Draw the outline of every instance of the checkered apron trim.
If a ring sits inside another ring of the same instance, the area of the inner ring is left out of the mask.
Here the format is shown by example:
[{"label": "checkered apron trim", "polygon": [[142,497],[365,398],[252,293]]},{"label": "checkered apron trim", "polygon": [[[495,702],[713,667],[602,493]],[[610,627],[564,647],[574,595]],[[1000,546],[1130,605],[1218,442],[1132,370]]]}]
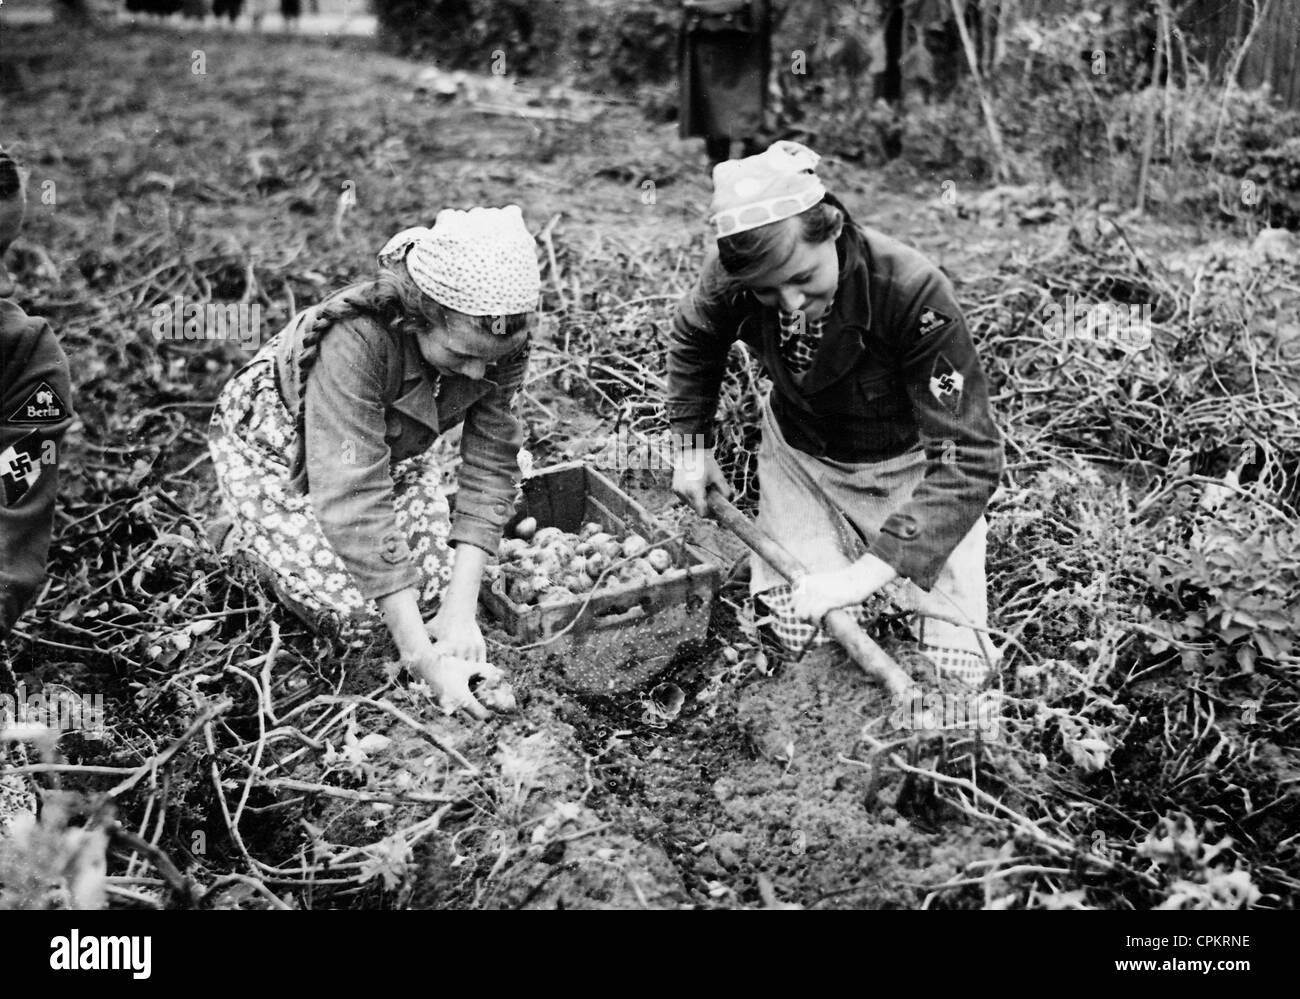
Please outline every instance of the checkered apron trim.
[{"label": "checkered apron trim", "polygon": [[[363,598],[354,580],[323,533],[308,497],[296,493],[290,486],[285,456],[293,452],[297,437],[293,419],[281,400],[275,382],[275,337],[225,386],[212,418],[209,442],[222,503],[241,534],[241,557],[248,559],[268,581],[284,604],[316,630],[351,644],[361,644],[384,624],[376,602]],[[436,607],[451,575],[452,553],[447,541],[450,530],[450,507],[443,488],[444,472],[431,451],[393,464],[395,522],[406,538],[420,576],[419,601],[426,616]]]},{"label": "checkered apron trim", "polygon": [[[831,643],[833,639],[823,630],[818,629],[814,624],[794,615],[791,586],[783,585],[755,594],[756,611],[762,618],[764,609],[769,617],[772,632],[787,651],[796,654]],[[981,654],[965,649],[937,645],[921,639],[918,650],[933,662],[939,675],[956,679],[972,687],[982,687],[988,679],[989,666]],[[866,607],[846,608],[854,613],[859,625],[865,628],[869,622]],[[926,620],[922,619],[920,626],[923,634]]]},{"label": "checkered apron trim", "polygon": [[962,649],[937,646],[923,641],[920,645],[920,652],[928,657],[935,665],[939,676],[954,678],[976,689],[985,685],[991,669],[981,655]]},{"label": "checkered apron trim", "polygon": [[[764,604],[771,617],[770,625],[773,632],[787,650],[797,653],[807,648],[814,648],[825,645],[833,641],[824,630],[820,630],[812,623],[795,615],[793,611],[792,591],[788,584],[763,591],[754,595],[755,601]],[[865,608],[856,608],[856,614],[859,624],[865,625],[867,621]],[[761,614],[762,608],[755,608]]]}]

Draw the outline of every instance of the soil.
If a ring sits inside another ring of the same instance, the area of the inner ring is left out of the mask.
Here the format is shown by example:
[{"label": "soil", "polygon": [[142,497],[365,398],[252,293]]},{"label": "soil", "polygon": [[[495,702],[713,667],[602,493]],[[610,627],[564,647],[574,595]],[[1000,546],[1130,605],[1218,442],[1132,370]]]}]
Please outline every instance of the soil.
[{"label": "soil", "polygon": [[[553,815],[564,816],[554,835],[532,850],[516,827],[504,829],[493,842],[525,854],[492,880],[480,904],[528,908],[822,907],[915,907],[928,890],[997,848],[985,836],[911,793],[907,782],[873,773],[860,734],[865,725],[879,732],[888,704],[845,657],[828,646],[811,652],[799,664],[781,664],[768,675],[747,663],[731,664],[715,649],[687,648],[653,684],[675,683],[687,694],[680,715],[668,722],[647,713],[650,686],[619,696],[577,695],[557,689],[537,661],[515,661],[510,673],[521,702],[519,718],[497,718],[471,741],[523,756],[536,770],[520,823],[525,830]],[[444,890],[454,876],[449,855],[431,850],[410,904],[441,906],[471,899]]]}]

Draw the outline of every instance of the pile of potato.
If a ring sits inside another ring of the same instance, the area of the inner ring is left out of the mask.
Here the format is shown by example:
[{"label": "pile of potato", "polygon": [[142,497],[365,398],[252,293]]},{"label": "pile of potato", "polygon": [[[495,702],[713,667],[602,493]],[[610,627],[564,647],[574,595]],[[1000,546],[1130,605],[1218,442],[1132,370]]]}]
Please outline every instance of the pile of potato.
[{"label": "pile of potato", "polygon": [[[513,536],[502,540],[499,550],[499,564],[488,567],[488,574],[495,588],[517,604],[530,605],[561,601],[591,592],[598,584],[603,587],[625,583],[652,580],[673,568],[673,557],[665,548],[652,548],[644,537],[633,532],[620,540],[604,530],[599,523],[589,522],[575,535],[553,527],[538,528],[534,517],[519,521]],[[606,575],[606,570],[616,565],[616,569]]]}]

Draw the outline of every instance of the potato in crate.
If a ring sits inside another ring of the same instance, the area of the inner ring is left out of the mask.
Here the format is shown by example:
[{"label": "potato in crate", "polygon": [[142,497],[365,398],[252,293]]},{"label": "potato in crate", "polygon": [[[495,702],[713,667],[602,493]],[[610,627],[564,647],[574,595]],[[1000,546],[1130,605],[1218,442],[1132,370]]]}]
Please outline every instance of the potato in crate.
[{"label": "potato in crate", "polygon": [[696,557],[680,539],[674,540],[641,505],[597,471],[578,461],[541,470],[523,481],[521,501],[504,534],[497,564],[490,566],[481,601],[507,632],[523,645],[554,639],[541,647],[549,663],[559,668],[567,685],[593,691],[616,692],[637,687],[661,671],[684,641],[704,638],[712,600],[720,584],[719,568]]}]

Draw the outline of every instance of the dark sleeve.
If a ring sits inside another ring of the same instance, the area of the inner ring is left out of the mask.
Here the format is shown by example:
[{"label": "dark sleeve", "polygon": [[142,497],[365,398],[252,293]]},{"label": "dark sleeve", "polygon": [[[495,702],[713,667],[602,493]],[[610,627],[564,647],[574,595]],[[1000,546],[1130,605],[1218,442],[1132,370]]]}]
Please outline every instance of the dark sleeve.
[{"label": "dark sleeve", "polygon": [[[26,321],[23,334],[3,333],[3,382],[0,386],[0,548],[0,639],[5,638],[34,596],[45,575],[57,497],[59,464],[65,434],[72,421],[72,399],[67,358],[49,326],[43,321]],[[50,419],[39,414],[56,404],[54,422],[36,422],[26,418],[28,400],[35,400],[37,421]],[[47,401],[47,388],[54,400]]]},{"label": "dark sleeve", "polygon": [[523,424],[516,412],[515,400],[525,378],[532,343],[528,340],[519,351],[496,366],[495,387],[471,406],[463,423],[456,509],[448,539],[451,544],[468,543],[495,555],[499,549],[502,530],[514,509],[519,475],[518,453],[524,438]]},{"label": "dark sleeve", "polygon": [[353,325],[345,323],[328,332],[321,341],[319,355],[307,384],[305,403],[306,456],[311,504],[324,534],[355,581],[363,597],[374,600],[418,584],[419,577],[404,533],[398,528],[394,503],[394,483],[390,471],[391,453],[385,437],[384,366],[373,344]]},{"label": "dark sleeve", "polygon": [[699,281],[680,301],[673,318],[669,344],[666,414],[677,440],[692,440],[703,434],[710,448],[715,443],[714,426],[720,389],[725,374],[729,349],[736,339],[740,318],[736,309],[719,292],[716,271],[716,251],[711,251]]},{"label": "dark sleeve", "polygon": [[982,515],[999,482],[1004,466],[1003,441],[992,417],[986,379],[966,323],[950,283],[937,271],[927,274],[916,292],[905,297],[898,324],[901,369],[927,459],[925,476],[907,502],[885,520],[873,553],[928,592],[949,556]]}]

